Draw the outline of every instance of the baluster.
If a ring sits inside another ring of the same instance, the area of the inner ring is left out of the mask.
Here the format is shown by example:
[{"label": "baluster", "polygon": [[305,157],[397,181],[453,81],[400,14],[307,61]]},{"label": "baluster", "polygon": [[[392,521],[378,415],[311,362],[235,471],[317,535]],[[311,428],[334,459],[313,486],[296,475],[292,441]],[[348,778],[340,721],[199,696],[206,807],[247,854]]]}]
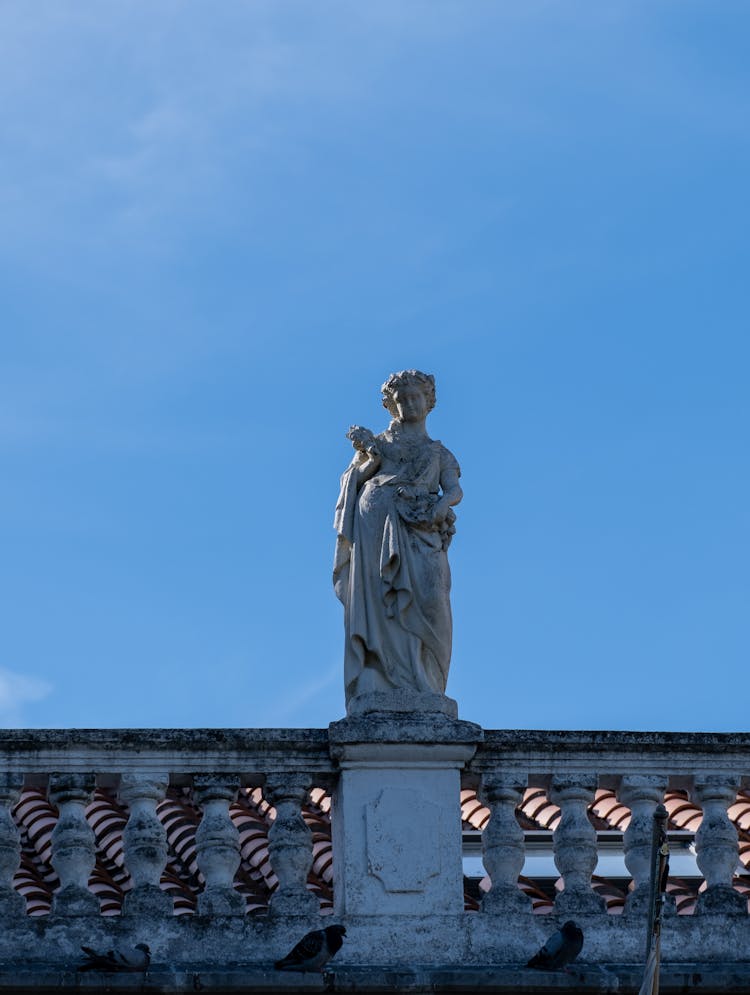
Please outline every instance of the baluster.
[{"label": "baluster", "polygon": [[93,773],[77,774],[57,774],[50,775],[48,794],[50,801],[59,809],[59,817],[51,836],[52,850],[51,862],[60,879],[61,888],[54,896],[52,909],[54,913],[71,916],[88,915],[98,915],[100,911],[99,900],[88,890],[88,881],[95,864],[95,836],[85,817],[85,809],[91,800],[95,785],[95,779]]},{"label": "baluster", "polygon": [[596,833],[588,817],[587,806],[593,801],[597,782],[596,775],[575,774],[567,776],[554,776],[551,782],[550,800],[561,808],[561,818],[553,834],[554,860],[564,882],[564,890],[556,896],[555,909],[562,914],[603,912],[607,910],[605,900],[592,890],[591,877],[598,861]]},{"label": "baluster", "polygon": [[20,833],[13,819],[12,810],[20,795],[24,779],[22,774],[3,772],[0,776],[0,916],[22,916],[26,910],[26,904],[23,898],[13,887],[13,878],[20,865],[21,856]]},{"label": "baluster", "polygon": [[531,911],[531,899],[519,890],[517,882],[524,863],[524,834],[515,815],[516,807],[521,800],[526,783],[517,776],[506,774],[483,775],[479,794],[480,800],[490,808],[491,814],[482,836],[483,863],[491,879],[491,890],[484,895],[481,905],[482,912],[497,914]]},{"label": "baluster", "polygon": [[736,777],[720,775],[705,775],[694,777],[690,795],[703,809],[703,818],[695,839],[698,866],[705,879],[707,887],[699,896],[695,913],[717,913],[733,915],[747,915],[747,899],[733,888],[732,882],[739,864],[739,852],[737,831],[726,810],[736,799],[739,781]]},{"label": "baluster", "polygon": [[126,895],[123,902],[123,915],[171,915],[173,911],[173,898],[160,888],[161,876],[167,861],[168,849],[166,831],[156,812],[157,804],[164,799],[169,779],[168,773],[147,776],[131,773],[122,774],[118,792],[119,801],[129,807],[129,817],[123,833],[123,849],[125,865],[133,883],[133,888]]},{"label": "baluster", "polygon": [[266,795],[276,809],[276,818],[269,832],[269,849],[272,867],[278,879],[278,888],[271,897],[270,910],[273,914],[298,915],[310,915],[319,913],[319,903],[317,897],[307,889],[307,879],[313,862],[312,834],[302,815],[301,808],[311,784],[311,777],[303,772],[269,774],[266,783]]},{"label": "baluster", "polygon": [[[625,914],[644,914],[648,911],[654,812],[657,806],[662,803],[668,781],[667,777],[655,775],[622,776],[617,793],[618,800],[631,810],[631,819],[623,837],[625,864],[633,880],[633,889],[626,898],[624,910]],[[674,912],[674,898],[668,895],[663,911],[665,915]]]},{"label": "baluster", "polygon": [[239,831],[230,817],[229,806],[236,797],[240,779],[235,775],[196,775],[194,779],[194,791],[196,799],[203,809],[202,818],[196,832],[197,863],[205,881],[204,891],[198,896],[198,909],[201,914],[224,915],[244,915],[246,911],[245,898],[233,888],[234,878],[241,861]]}]

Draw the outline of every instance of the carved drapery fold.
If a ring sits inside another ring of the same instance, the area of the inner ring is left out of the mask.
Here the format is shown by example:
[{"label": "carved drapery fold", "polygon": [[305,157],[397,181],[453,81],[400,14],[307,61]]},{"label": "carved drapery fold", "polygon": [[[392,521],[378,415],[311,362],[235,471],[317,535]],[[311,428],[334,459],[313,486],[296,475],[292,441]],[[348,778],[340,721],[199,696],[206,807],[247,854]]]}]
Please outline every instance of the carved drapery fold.
[{"label": "carved drapery fold", "polygon": [[51,835],[52,851],[51,862],[60,879],[61,888],[54,896],[52,909],[54,913],[71,916],[84,915],[98,915],[101,909],[98,900],[88,889],[88,881],[95,864],[95,836],[86,819],[85,810],[92,798],[95,786],[95,779],[93,774],[50,774],[48,793],[51,803],[59,809],[58,821]]},{"label": "carved drapery fold", "polygon": [[483,862],[491,881],[491,889],[484,895],[481,905],[482,912],[501,914],[516,911],[531,912],[531,899],[518,889],[518,878],[522,870],[525,858],[524,835],[516,817],[516,808],[523,796],[526,783],[515,775],[491,774],[483,775],[479,792],[480,800],[490,808],[491,815],[482,835]]},{"label": "carved drapery fold", "polygon": [[719,775],[706,775],[694,777],[690,795],[703,809],[703,818],[695,838],[697,860],[698,866],[706,881],[706,890],[699,894],[696,913],[720,913],[732,915],[747,915],[747,899],[733,888],[733,879],[739,866],[739,851],[737,830],[728,816],[727,809],[736,799],[739,782],[738,777]]},{"label": "carved drapery fold", "polygon": [[20,833],[13,819],[12,810],[20,795],[24,779],[22,774],[2,772],[0,776],[0,916],[19,916],[25,914],[26,904],[22,896],[13,889],[13,879],[20,865],[21,857]]},{"label": "carved drapery fold", "polygon": [[[668,780],[664,775],[635,775],[622,777],[617,792],[618,800],[631,810],[631,819],[623,837],[624,857],[626,866],[633,879],[633,889],[627,897],[624,909],[625,914],[645,914],[649,904],[652,843],[653,837],[654,813],[658,805],[662,803]],[[667,914],[674,911],[674,899],[668,896],[664,910]]]},{"label": "carved drapery fold", "polygon": [[588,774],[574,774],[553,777],[549,794],[550,800],[561,808],[561,818],[553,834],[554,861],[564,881],[564,890],[555,897],[555,910],[563,914],[606,912],[606,904],[603,898],[594,892],[591,883],[591,878],[597,863],[597,840],[596,833],[588,817],[587,807],[593,801],[597,784],[597,776]]},{"label": "carved drapery fold", "polygon": [[160,888],[161,876],[167,862],[168,848],[166,831],[158,817],[156,810],[158,804],[165,796],[169,778],[167,773],[144,776],[128,773],[122,775],[118,792],[119,801],[129,807],[129,817],[123,833],[123,846],[125,865],[135,886],[126,895],[123,902],[123,915],[143,914],[171,915],[173,910],[173,899]]},{"label": "carved drapery fold", "polygon": [[278,879],[278,888],[271,897],[270,910],[272,914],[301,915],[317,914],[319,910],[318,898],[307,888],[308,875],[313,863],[312,834],[303,817],[301,809],[312,783],[311,776],[305,773],[295,772],[270,775],[266,781],[265,794],[276,810],[276,818],[269,832],[269,850],[272,867]]},{"label": "carved drapery fold", "polygon": [[205,880],[205,888],[198,898],[198,909],[201,914],[228,915],[243,915],[247,909],[243,896],[233,888],[234,878],[241,861],[239,831],[230,817],[229,806],[236,798],[239,785],[238,775],[196,775],[194,779],[194,797],[204,812],[196,833],[197,864]]}]

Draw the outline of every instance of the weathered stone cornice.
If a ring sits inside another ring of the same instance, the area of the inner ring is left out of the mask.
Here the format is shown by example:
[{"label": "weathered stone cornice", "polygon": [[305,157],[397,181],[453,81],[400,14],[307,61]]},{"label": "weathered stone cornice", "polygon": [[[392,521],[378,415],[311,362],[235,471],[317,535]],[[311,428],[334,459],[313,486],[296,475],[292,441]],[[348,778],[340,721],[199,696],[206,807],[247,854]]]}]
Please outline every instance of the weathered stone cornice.
[{"label": "weathered stone cornice", "polygon": [[503,730],[484,730],[484,736],[469,767],[470,772],[477,774],[500,767],[504,770],[527,774],[531,785],[546,783],[551,775],[589,771],[598,774],[600,786],[615,788],[622,774],[657,774],[668,776],[673,786],[686,786],[690,777],[718,773],[737,774],[745,785],[750,771],[750,735],[745,733],[693,733],[671,732]]},{"label": "weathered stone cornice", "polygon": [[0,732],[0,769],[11,772],[24,772],[31,783],[35,776],[56,772],[95,772],[101,785],[124,773],[135,772],[143,776],[168,770],[173,784],[194,773],[240,772],[243,784],[261,783],[267,773],[303,770],[315,774],[322,784],[334,770],[328,747],[328,734],[326,729],[125,729],[7,730]]}]

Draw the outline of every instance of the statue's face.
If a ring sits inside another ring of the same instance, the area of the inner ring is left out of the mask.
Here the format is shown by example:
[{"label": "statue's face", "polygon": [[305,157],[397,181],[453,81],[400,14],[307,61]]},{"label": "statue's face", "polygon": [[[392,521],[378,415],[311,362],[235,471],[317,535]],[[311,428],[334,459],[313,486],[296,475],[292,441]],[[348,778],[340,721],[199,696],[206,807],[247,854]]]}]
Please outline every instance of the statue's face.
[{"label": "statue's face", "polygon": [[421,387],[414,385],[407,385],[396,388],[392,395],[397,414],[398,420],[402,422],[415,422],[425,418],[429,409],[429,403],[426,394]]}]

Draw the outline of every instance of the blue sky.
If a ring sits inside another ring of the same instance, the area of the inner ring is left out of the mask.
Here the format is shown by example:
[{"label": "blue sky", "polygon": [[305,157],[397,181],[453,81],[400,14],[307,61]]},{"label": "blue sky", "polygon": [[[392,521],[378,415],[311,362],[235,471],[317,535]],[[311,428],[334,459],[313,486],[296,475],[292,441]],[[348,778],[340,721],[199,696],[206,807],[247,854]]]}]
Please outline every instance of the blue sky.
[{"label": "blue sky", "polygon": [[745,729],[749,634],[748,304],[750,9],[744,1],[565,2],[233,2],[6,0],[0,4],[0,453],[0,724],[39,726],[317,726],[343,715],[341,608],[331,589],[333,505],[350,449],[344,433],[351,422],[385,428],[378,387],[391,371],[415,366],[436,375],[439,402],[428,426],[461,460],[465,493],[452,546],[454,649],[449,688],[464,717],[495,728]]}]

